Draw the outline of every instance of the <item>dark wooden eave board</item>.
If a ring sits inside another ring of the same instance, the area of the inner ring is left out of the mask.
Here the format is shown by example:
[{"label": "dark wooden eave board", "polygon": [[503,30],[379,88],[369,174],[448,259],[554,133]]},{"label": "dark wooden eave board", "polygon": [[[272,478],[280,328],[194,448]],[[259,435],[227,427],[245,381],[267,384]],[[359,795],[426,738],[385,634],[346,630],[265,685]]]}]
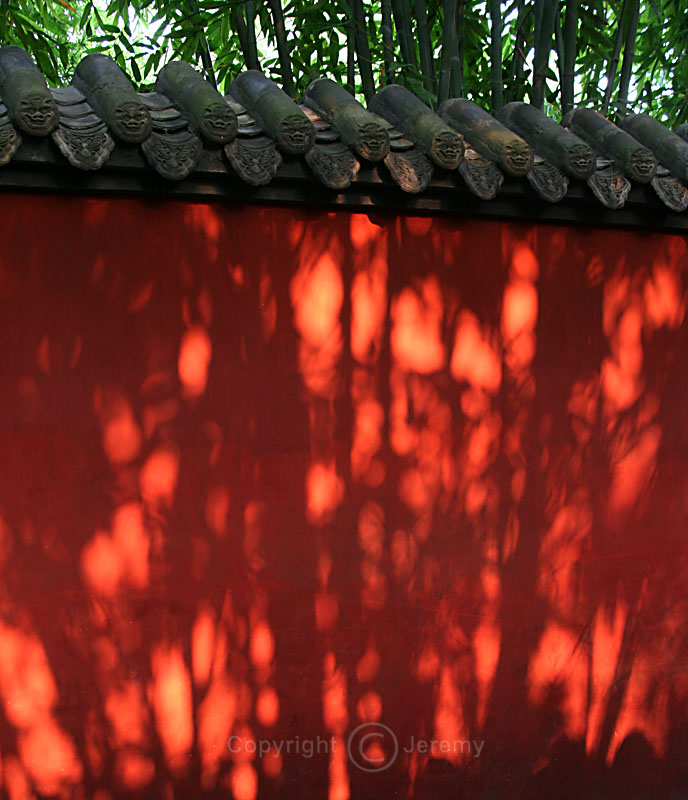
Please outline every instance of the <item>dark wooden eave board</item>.
[{"label": "dark wooden eave board", "polygon": [[329,190],[317,181],[300,158],[285,158],[274,179],[265,186],[253,187],[240,180],[222,159],[206,152],[196,171],[181,181],[167,181],[149,168],[138,148],[118,146],[102,169],[89,172],[77,170],[67,164],[50,139],[36,139],[24,143],[11,162],[0,169],[0,190],[63,193],[91,195],[143,195],[161,199],[222,200],[234,202],[305,206],[311,209],[338,209],[449,216],[459,219],[483,218],[566,224],[688,233],[688,214],[673,213],[661,203],[650,186],[634,184],[624,208],[614,211],[602,207],[584,182],[573,181],[564,201],[552,205],[541,199],[524,180],[507,178],[495,200],[483,201],[469,191],[458,174],[438,171],[430,186],[420,195],[403,194],[387,174],[385,167],[363,164],[350,188],[340,192]]}]

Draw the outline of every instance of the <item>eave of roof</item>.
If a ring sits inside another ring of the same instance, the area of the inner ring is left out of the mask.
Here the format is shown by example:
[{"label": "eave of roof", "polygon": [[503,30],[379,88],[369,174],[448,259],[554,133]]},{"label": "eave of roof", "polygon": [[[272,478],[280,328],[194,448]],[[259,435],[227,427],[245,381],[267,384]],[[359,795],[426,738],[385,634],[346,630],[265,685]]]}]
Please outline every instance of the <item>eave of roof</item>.
[{"label": "eave of roof", "polygon": [[160,70],[154,93],[138,93],[116,64],[104,55],[88,55],[78,66],[71,86],[50,89],[28,55],[17,47],[0,47],[0,187],[7,189],[123,193],[140,192],[157,196],[303,204],[325,208],[343,207],[504,218],[684,231],[688,230],[688,133],[671,131],[643,115],[629,117],[618,127],[589,109],[574,109],[561,127],[527,104],[509,104],[496,119],[468,100],[448,100],[437,115],[403,87],[384,87],[366,109],[338,85],[324,78],[313,83],[299,105],[260,72],[242,72],[224,98],[187,64],[178,61]]}]

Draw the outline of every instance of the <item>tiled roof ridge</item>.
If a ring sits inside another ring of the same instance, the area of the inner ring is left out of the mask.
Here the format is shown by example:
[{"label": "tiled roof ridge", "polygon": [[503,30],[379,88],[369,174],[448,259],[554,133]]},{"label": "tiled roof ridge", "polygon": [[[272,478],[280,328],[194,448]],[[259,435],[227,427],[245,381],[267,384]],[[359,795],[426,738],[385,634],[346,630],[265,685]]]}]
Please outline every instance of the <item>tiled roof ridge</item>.
[{"label": "tiled roof ridge", "polygon": [[283,159],[303,159],[316,180],[335,192],[350,187],[363,163],[384,170],[404,193],[424,193],[437,173],[457,175],[478,199],[494,200],[506,176],[527,180],[540,197],[553,204],[565,198],[571,181],[585,181],[601,204],[613,210],[623,207],[633,183],[651,184],[662,203],[676,213],[688,209],[688,124],[673,131],[645,114],[629,114],[617,125],[590,108],[575,108],[559,123],[525,102],[508,103],[495,117],[470,100],[456,97],[443,102],[436,113],[402,85],[388,85],[377,92],[366,108],[345,89],[327,77],[312,81],[299,104],[259,70],[240,72],[224,97],[189,64],[177,60],[160,69],[153,91],[141,94],[111,57],[94,52],[79,62],[70,85],[51,89],[29,55],[17,46],[0,47],[0,167],[9,163],[21,146],[23,136],[28,142],[50,137],[66,160],[78,170],[99,170],[116,148],[140,148],[151,168],[171,182],[187,178],[205,159],[221,163],[248,185],[265,186],[275,177]]}]

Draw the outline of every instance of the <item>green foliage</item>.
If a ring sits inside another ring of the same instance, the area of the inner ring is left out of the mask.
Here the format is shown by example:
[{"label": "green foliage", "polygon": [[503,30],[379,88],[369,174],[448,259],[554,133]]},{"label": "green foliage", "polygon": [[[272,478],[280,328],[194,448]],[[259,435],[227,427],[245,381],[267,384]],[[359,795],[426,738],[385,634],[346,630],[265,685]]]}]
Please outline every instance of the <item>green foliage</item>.
[{"label": "green foliage", "polygon": [[[347,85],[347,41],[354,47],[357,20],[353,0],[282,0],[285,33],[275,27],[275,3],[258,0],[51,0],[0,0],[0,43],[23,46],[31,54],[51,84],[68,82],[79,59],[88,51],[108,52],[140,87],[150,86],[162,64],[179,57],[201,68],[211,60],[220,91],[226,90],[233,77],[247,66],[250,56],[248,40],[253,30],[259,67],[279,82],[289,84],[281,70],[288,70],[298,97],[312,79],[325,74]],[[377,87],[394,80],[405,84],[431,105],[436,104],[443,46],[451,55],[451,95],[458,91],[487,107],[491,102],[490,23],[485,1],[475,3],[459,0],[455,24],[442,26],[447,0],[426,0],[419,18],[426,18],[429,36],[423,53],[415,0],[392,0],[393,47],[386,72],[383,39],[383,0],[363,2],[373,77]],[[641,0],[628,109],[650,113],[672,125],[688,120],[688,0]],[[562,103],[563,29],[569,0],[557,0],[553,37],[543,25],[550,0],[510,0],[502,3],[501,69],[504,101],[532,98],[536,41],[541,74],[545,74],[544,108],[556,115]],[[576,37],[573,92],[575,103],[602,108],[608,77],[613,78],[608,113],[616,113],[623,49],[616,64],[612,56],[618,29],[625,42],[629,15],[623,0],[579,0],[575,7]],[[362,98],[361,55],[355,54],[355,91]],[[277,46],[284,34],[289,62],[281,65]],[[433,75],[422,74],[419,65],[429,61],[434,65]],[[406,59],[402,58],[401,39],[412,43]]]}]

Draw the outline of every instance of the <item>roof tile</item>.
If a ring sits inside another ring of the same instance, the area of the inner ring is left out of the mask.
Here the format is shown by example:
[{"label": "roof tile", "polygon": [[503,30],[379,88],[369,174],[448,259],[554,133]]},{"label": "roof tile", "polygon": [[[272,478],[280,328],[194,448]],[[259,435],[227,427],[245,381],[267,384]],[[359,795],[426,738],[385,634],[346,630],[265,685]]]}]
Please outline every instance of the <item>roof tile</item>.
[{"label": "roof tile", "polygon": [[447,192],[460,181],[480,200],[494,200],[508,175],[523,182],[548,203],[559,203],[577,181],[586,181],[594,197],[609,209],[621,209],[629,196],[632,182],[650,183],[663,206],[678,214],[688,210],[688,123],[673,132],[646,114],[628,115],[616,125],[591,109],[575,108],[559,124],[528,103],[509,103],[495,117],[468,99],[453,98],[444,102],[436,113],[404,87],[392,84],[379,90],[366,108],[334,81],[323,77],[310,83],[300,106],[263,74],[252,69],[236,76],[225,98],[186,62],[173,62],[160,69],[153,92],[140,93],[113,60],[102,54],[88,54],[76,68],[71,85],[49,89],[40,71],[21,47],[0,47],[0,167],[16,158],[36,164],[48,153],[35,145],[48,136],[71,166],[90,171],[136,161],[136,170],[147,164],[167,180],[181,181],[197,170],[235,176],[254,187],[271,183],[284,163],[283,174],[305,180],[308,173],[290,166],[302,158],[311,174],[327,189],[340,193],[358,180],[364,162],[366,175],[378,173],[380,184],[393,180],[405,193],[418,194],[437,184]]}]

